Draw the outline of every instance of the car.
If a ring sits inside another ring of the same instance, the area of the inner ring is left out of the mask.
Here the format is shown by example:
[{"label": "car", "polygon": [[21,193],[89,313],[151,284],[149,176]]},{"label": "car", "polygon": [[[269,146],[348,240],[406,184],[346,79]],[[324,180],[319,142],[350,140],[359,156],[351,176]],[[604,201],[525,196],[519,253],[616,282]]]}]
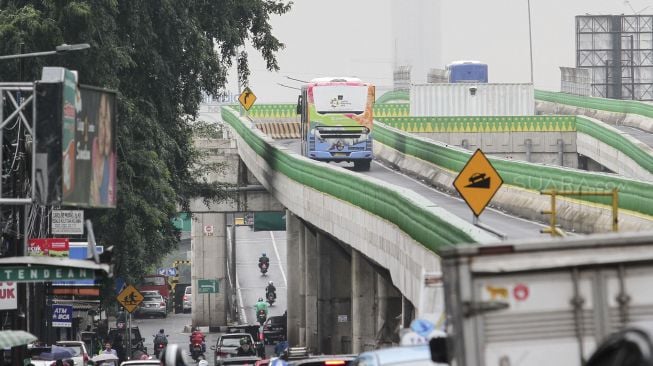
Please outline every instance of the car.
[{"label": "car", "polygon": [[152,359],[154,360],[135,360],[125,361],[120,364],[120,366],[159,366],[161,365],[161,361],[157,359]]},{"label": "car", "polygon": [[356,366],[402,366],[406,365],[429,366],[438,365],[431,361],[431,352],[428,344],[424,345],[410,346],[405,346],[386,348],[374,351],[370,351],[361,353],[352,364]]},{"label": "car", "polygon": [[210,347],[214,352],[214,366],[224,365],[224,361],[234,356],[237,352],[237,348],[240,347],[240,341],[243,337],[249,339],[251,345],[255,345],[254,338],[248,333],[227,333],[219,337],[215,346]]},{"label": "car", "polygon": [[136,311],[137,316],[159,316],[163,318],[167,318],[167,308],[166,303],[163,297],[159,294],[155,295],[150,295],[144,296],[143,300],[140,304]]},{"label": "car", "polygon": [[286,365],[299,366],[351,366],[356,359],[356,355],[322,355],[316,356],[312,355],[302,359],[294,360],[289,360]]},{"label": "car", "polygon": [[74,362],[74,366],[87,366],[89,358],[89,355],[87,351],[85,342],[81,341],[57,341],[55,344],[58,346],[67,347],[75,352],[72,358]]},{"label": "car", "polygon": [[233,357],[223,360],[222,364],[223,366],[238,365],[254,365],[261,360],[261,358],[256,356],[246,356],[242,357]]},{"label": "car", "polygon": [[264,336],[262,332],[262,327],[257,324],[246,324],[242,325],[236,325],[228,326],[226,333],[245,333],[249,334],[254,341],[253,345],[256,352],[259,357],[265,358],[265,353]]},{"label": "car", "polygon": [[183,303],[183,305],[182,309],[183,313],[188,313],[192,311],[192,286],[187,286],[184,291],[184,294],[182,299]]},{"label": "car", "polygon": [[[133,352],[138,350],[147,353],[147,349],[143,343],[146,340],[141,336],[140,330],[138,326],[133,326],[131,329],[131,351]],[[122,339],[125,335],[125,328],[109,328],[107,338],[111,344],[115,344],[119,335],[125,349],[127,344],[127,339]]]},{"label": "car", "polygon": [[161,295],[159,291],[157,290],[145,290],[147,291],[142,291],[140,292],[143,297],[150,296],[154,296]]},{"label": "car", "polygon": [[287,317],[281,316],[270,316],[263,325],[263,330],[264,340],[265,344],[272,344],[275,342],[282,341],[287,339]]}]

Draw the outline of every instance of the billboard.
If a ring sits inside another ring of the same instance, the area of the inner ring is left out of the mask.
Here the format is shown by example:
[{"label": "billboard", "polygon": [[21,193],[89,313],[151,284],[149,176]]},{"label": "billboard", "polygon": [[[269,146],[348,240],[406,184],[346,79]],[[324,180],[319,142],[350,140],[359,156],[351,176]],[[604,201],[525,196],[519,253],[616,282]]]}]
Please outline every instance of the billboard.
[{"label": "billboard", "polygon": [[91,207],[115,207],[116,201],[116,98],[116,92],[76,84],[75,76],[70,70],[65,70],[62,82],[36,82],[37,108],[36,148],[37,152],[36,175],[36,201],[45,205],[58,204],[66,206]]}]

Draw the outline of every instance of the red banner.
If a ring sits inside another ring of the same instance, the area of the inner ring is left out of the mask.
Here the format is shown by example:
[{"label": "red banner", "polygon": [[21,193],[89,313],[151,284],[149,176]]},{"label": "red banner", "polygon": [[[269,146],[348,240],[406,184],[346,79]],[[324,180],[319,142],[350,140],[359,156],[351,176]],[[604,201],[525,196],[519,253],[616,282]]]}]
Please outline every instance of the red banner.
[{"label": "red banner", "polygon": [[69,257],[69,238],[33,238],[28,240],[28,256],[40,256],[63,257]]}]

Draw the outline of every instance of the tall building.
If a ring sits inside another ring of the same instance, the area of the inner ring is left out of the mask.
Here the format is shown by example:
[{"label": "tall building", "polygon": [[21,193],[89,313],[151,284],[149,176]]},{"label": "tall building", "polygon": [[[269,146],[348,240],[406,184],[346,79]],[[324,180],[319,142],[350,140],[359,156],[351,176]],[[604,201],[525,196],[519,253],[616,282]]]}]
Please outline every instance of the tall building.
[{"label": "tall building", "polygon": [[444,63],[441,59],[442,52],[441,25],[440,19],[442,6],[440,0],[404,0],[392,2],[392,16],[393,38],[390,46],[394,48],[394,69],[403,66],[409,67],[412,83],[426,83],[427,75],[430,69],[436,67],[442,67]]}]

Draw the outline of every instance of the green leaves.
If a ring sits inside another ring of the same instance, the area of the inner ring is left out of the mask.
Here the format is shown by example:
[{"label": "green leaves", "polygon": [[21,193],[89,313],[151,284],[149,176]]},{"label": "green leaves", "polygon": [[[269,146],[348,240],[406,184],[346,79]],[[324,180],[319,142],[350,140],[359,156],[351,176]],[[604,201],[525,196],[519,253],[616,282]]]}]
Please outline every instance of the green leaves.
[{"label": "green leaves", "polygon": [[[81,83],[119,90],[117,135],[118,153],[118,207],[114,210],[87,210],[87,217],[93,220],[97,238],[101,245],[114,245],[117,275],[132,279],[138,278],[177,245],[179,234],[170,222],[178,211],[188,210],[191,199],[202,198],[208,202],[217,202],[227,197],[221,184],[208,182],[205,178],[208,174],[221,172],[225,167],[207,163],[203,153],[195,149],[193,142],[194,137],[212,137],[220,135],[220,131],[213,126],[194,121],[203,92],[215,95],[226,82],[228,69],[236,61],[240,79],[245,84],[249,74],[246,52],[240,52],[248,41],[262,54],[270,70],[278,69],[275,53],[284,46],[273,34],[269,21],[270,14],[280,15],[289,11],[291,3],[271,0],[237,0],[217,1],[195,0],[167,0],[145,1],[120,0],[0,0],[0,54],[18,54],[20,42],[25,44],[25,52],[47,51],[62,43],[90,43],[90,50],[62,55],[25,59],[23,65],[23,80],[40,79],[41,66],[62,66],[79,71]],[[0,81],[17,81],[18,62],[7,61],[0,70]]]}]

